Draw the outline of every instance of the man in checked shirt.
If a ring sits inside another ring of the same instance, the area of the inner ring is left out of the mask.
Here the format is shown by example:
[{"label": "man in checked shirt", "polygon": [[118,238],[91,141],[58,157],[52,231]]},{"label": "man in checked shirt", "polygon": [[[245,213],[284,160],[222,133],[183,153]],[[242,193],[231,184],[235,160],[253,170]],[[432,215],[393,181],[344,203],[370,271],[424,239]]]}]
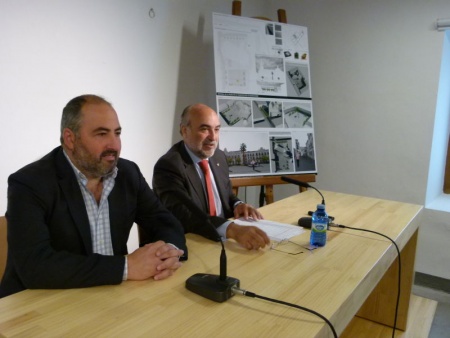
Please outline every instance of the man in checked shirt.
[{"label": "man in checked shirt", "polygon": [[[8,252],[7,265],[0,287],[0,298],[26,289],[75,288],[120,283],[124,280],[164,279],[172,275],[181,265],[180,259],[188,259],[183,229],[180,223],[160,202],[149,186],[135,163],[119,158],[121,149],[121,127],[116,112],[110,103],[97,95],[82,95],[71,100],[63,110],[61,125],[61,145],[39,160],[26,166],[10,176],[8,180],[8,205],[6,215],[8,226]],[[135,222],[151,241],[128,255],[127,242],[131,227]]]}]

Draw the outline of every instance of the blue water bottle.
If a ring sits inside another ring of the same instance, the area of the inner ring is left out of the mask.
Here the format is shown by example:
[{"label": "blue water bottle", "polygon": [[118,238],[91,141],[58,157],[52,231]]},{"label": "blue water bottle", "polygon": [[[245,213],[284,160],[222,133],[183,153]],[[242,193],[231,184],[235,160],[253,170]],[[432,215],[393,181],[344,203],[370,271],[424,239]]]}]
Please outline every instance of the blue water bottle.
[{"label": "blue water bottle", "polygon": [[310,245],[321,247],[325,245],[327,240],[327,231],[329,219],[327,214],[325,210],[325,204],[317,204],[317,210],[313,213],[312,218],[310,241]]}]

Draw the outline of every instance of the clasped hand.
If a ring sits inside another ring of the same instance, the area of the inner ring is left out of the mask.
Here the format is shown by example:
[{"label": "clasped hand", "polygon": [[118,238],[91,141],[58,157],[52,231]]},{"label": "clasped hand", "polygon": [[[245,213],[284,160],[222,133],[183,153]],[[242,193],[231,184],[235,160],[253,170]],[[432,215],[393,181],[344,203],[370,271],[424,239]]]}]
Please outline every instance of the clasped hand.
[{"label": "clasped hand", "polygon": [[183,255],[183,250],[176,249],[174,246],[163,241],[159,241],[147,244],[144,246],[139,248],[127,256],[128,264],[128,280],[144,280],[152,277],[155,280],[162,280],[172,275],[183,264],[179,261],[179,257]]}]

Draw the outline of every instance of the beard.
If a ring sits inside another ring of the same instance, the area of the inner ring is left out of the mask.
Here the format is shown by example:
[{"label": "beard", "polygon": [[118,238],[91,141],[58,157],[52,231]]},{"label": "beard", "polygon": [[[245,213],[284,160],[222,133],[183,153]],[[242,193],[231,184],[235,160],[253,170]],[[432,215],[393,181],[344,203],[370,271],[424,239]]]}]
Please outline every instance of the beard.
[{"label": "beard", "polygon": [[205,159],[209,158],[213,156],[215,152],[215,148],[214,150],[205,151],[203,150],[199,150],[197,154],[196,154],[199,158],[204,159]]},{"label": "beard", "polygon": [[[74,163],[81,172],[87,177],[93,178],[97,178],[105,176],[113,172],[114,169],[117,165],[119,157],[118,151],[112,150],[107,150],[101,153],[99,157],[89,152],[79,139],[74,144],[73,153]],[[104,161],[103,157],[108,155],[115,155],[115,161]]]},{"label": "beard", "polygon": [[[217,147],[217,142],[204,142],[197,146],[197,149],[194,149],[190,148],[193,153],[200,158],[203,159],[209,158],[213,156]],[[204,145],[208,145],[213,146],[213,148],[208,150],[204,150],[203,147]]]}]

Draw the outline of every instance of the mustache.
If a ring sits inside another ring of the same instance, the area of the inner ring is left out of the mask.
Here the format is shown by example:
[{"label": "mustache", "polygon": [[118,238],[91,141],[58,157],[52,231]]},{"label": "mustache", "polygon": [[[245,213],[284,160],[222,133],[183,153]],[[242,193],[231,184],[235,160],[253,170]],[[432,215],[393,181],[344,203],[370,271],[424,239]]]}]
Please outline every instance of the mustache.
[{"label": "mustache", "polygon": [[109,156],[110,155],[115,155],[113,156],[117,157],[118,153],[117,151],[112,150],[109,150],[105,151],[101,153],[101,157]]}]

